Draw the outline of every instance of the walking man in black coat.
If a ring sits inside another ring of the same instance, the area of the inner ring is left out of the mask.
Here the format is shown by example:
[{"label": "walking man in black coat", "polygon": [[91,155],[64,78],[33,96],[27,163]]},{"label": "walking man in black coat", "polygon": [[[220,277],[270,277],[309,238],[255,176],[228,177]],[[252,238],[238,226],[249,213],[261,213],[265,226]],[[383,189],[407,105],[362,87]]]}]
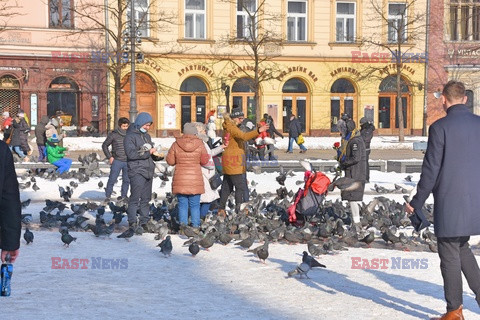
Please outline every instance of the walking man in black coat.
[{"label": "walking man in black coat", "polygon": [[[106,199],[107,203],[109,201],[112,194],[114,185],[121,171],[122,173],[121,200],[126,201],[130,182],[128,174],[127,158],[124,147],[124,141],[130,122],[128,118],[122,117],[118,121],[118,128],[109,133],[102,145],[102,149],[111,166],[110,173],[105,191]],[[111,145],[112,151],[108,150]]]},{"label": "walking man in black coat", "polygon": [[417,193],[406,207],[407,213],[413,213],[414,209],[421,209],[432,191],[434,199],[434,228],[437,241],[441,272],[444,282],[444,293],[447,304],[447,313],[438,319],[463,319],[462,308],[463,301],[462,276],[462,271],[469,286],[475,294],[477,303],[480,307],[480,269],[468,243],[470,235],[480,235],[480,198],[478,192],[478,184],[480,180],[480,144],[478,138],[480,134],[480,117],[471,113],[465,104],[467,100],[464,84],[460,82],[451,80],[445,85],[441,97],[443,105],[447,115],[433,123],[429,129],[428,143],[422,167],[422,172],[417,187]]},{"label": "walking man in black coat", "polygon": [[373,122],[365,117],[360,118],[360,128],[361,126],[360,132],[363,139],[365,143],[366,153],[366,182],[369,182],[370,175],[369,160],[370,151],[371,151],[370,147],[371,141],[373,137],[373,132],[375,131],[375,127],[373,124]]},{"label": "walking man in black coat", "polygon": [[0,141],[0,238],[1,258],[2,263],[6,260],[6,255],[9,254],[11,258],[11,262],[15,261],[19,254],[21,230],[21,205],[19,192],[19,188],[13,160],[13,156],[9,148],[4,141]]},{"label": "walking man in black coat", "polygon": [[303,143],[298,144],[298,138],[302,133],[302,127],[299,121],[294,114],[290,114],[290,120],[288,128],[289,130],[289,142],[288,147],[286,153],[293,153],[293,142],[297,143],[300,149],[300,153],[304,153],[308,150],[307,149],[303,144]]}]

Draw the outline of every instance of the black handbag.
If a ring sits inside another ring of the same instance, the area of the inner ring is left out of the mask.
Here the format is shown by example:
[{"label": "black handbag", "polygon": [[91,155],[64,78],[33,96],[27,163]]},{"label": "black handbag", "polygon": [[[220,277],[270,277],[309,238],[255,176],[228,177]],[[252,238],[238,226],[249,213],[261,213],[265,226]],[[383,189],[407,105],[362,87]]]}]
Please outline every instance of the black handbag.
[{"label": "black handbag", "polygon": [[212,190],[216,190],[222,183],[222,179],[221,175],[217,172],[210,178],[209,177],[209,182],[212,189]]}]

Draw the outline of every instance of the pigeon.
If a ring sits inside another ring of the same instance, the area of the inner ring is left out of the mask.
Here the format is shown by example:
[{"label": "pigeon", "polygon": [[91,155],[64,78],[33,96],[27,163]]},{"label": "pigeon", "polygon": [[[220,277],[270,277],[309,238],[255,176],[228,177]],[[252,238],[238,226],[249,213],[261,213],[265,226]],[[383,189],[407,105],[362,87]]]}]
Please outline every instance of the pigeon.
[{"label": "pigeon", "polygon": [[280,185],[284,186],[284,185],[287,175],[290,175],[293,170],[289,170],[288,172],[285,172],[283,166],[280,166],[280,172],[278,176],[277,175],[276,180]]},{"label": "pigeon", "polygon": [[102,181],[99,181],[98,184],[99,189],[101,189],[103,186],[104,185]]},{"label": "pigeon", "polygon": [[324,247],[320,247],[314,244],[313,242],[309,241],[308,243],[307,241],[308,251],[312,256],[317,256],[328,253],[322,248]]},{"label": "pigeon", "polygon": [[307,263],[303,263],[302,261],[302,263],[298,265],[295,269],[288,272],[288,277],[291,277],[295,275],[299,275],[302,279],[304,275],[307,278],[309,278],[307,274],[311,269],[311,268]]},{"label": "pigeon", "polygon": [[253,244],[254,242],[254,238],[253,236],[249,236],[249,237],[239,242],[235,243],[235,245],[239,245],[243,248],[246,249],[250,248]]},{"label": "pigeon", "polygon": [[134,233],[134,232],[133,228],[129,228],[121,234],[116,237],[119,238],[125,238],[128,242],[129,240],[129,238],[133,237]]},{"label": "pigeon", "polygon": [[34,183],[32,187],[32,188],[35,192],[41,189],[36,185],[38,184]]},{"label": "pigeon", "polygon": [[21,217],[21,222],[25,224],[30,224],[33,220],[32,214],[22,214]]},{"label": "pigeon", "polygon": [[308,264],[310,268],[317,267],[327,268],[326,267],[326,266],[318,262],[315,258],[311,256],[305,251],[303,251],[302,263],[304,263]]},{"label": "pigeon", "polygon": [[168,235],[165,240],[163,240],[160,244],[156,245],[162,249],[159,251],[163,253],[165,257],[170,256],[173,249],[172,243],[171,241],[171,237]]},{"label": "pigeon", "polygon": [[60,196],[61,197],[65,200],[63,201],[69,202],[71,197],[73,193],[73,189],[68,186],[65,188],[59,186],[59,190]]},{"label": "pigeon", "polygon": [[27,244],[27,245],[33,242],[34,236],[34,235],[27,227],[23,236]]},{"label": "pigeon", "polygon": [[226,245],[232,241],[232,236],[226,233],[222,233],[218,236],[218,240],[224,245]]},{"label": "pigeon", "polygon": [[267,241],[266,240],[264,244],[253,249],[248,250],[247,252],[250,252],[258,256],[259,259],[265,263],[265,261],[268,257],[269,254],[268,249],[269,242]]},{"label": "pigeon", "polygon": [[29,206],[31,201],[31,199],[27,199],[27,200],[21,202],[21,205],[22,209],[23,209]]},{"label": "pigeon", "polygon": [[74,241],[76,241],[77,238],[74,237],[69,234],[68,229],[66,230],[62,230],[62,234],[61,239],[64,244],[64,246],[69,247],[70,243]]},{"label": "pigeon", "polygon": [[192,243],[191,243],[188,249],[189,251],[192,255],[194,258],[197,255],[200,249],[198,244],[196,243],[198,242],[194,242]]},{"label": "pigeon", "polygon": [[404,179],[409,182],[412,182],[411,178],[412,180],[412,176],[410,175],[409,175],[404,178]]},{"label": "pigeon", "polygon": [[374,241],[375,237],[374,231],[370,231],[368,235],[367,235],[363,238],[360,240],[358,241],[366,243],[368,246],[369,248],[370,246],[370,244]]},{"label": "pigeon", "polygon": [[198,243],[200,246],[208,251],[209,248],[213,246],[215,239],[216,234],[214,233],[209,233],[201,240]]}]

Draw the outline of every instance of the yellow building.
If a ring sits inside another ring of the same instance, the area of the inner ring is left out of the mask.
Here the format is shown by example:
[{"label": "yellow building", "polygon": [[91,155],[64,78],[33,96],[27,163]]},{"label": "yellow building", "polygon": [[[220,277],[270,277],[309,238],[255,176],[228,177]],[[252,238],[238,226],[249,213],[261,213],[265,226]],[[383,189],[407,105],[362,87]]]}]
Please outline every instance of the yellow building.
[{"label": "yellow building", "polygon": [[[425,99],[423,89],[425,73],[425,40],[417,29],[426,23],[416,14],[425,10],[425,1],[349,0],[316,1],[312,0],[281,1],[241,0],[236,1],[190,0],[172,0],[163,2],[156,14],[174,14],[175,23],[160,29],[143,25],[146,33],[141,49],[145,54],[145,61],[136,67],[138,111],[149,111],[154,117],[157,136],[180,131],[186,121],[204,121],[211,110],[219,118],[227,105],[240,105],[247,116],[254,118],[256,108],[272,115],[277,129],[287,131],[290,113],[297,115],[307,135],[322,136],[337,135],[336,122],[345,111],[357,122],[364,116],[372,117],[380,135],[398,134],[398,122],[395,103],[396,65],[388,48],[395,49],[398,37],[404,37],[402,75],[405,134],[421,134]],[[266,79],[260,83],[260,101],[256,107],[252,87],[255,66],[252,45],[260,41],[258,73]],[[128,116],[130,92],[128,67],[125,72],[120,116]],[[395,31],[397,26],[403,26],[403,33]],[[148,0],[142,0],[145,9]]]}]

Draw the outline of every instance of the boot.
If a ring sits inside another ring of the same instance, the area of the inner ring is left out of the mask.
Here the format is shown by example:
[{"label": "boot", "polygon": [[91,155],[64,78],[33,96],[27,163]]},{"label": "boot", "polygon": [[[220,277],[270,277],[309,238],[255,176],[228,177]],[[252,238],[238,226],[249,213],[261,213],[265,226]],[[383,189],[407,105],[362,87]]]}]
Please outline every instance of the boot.
[{"label": "boot", "polygon": [[432,320],[464,320],[462,309],[464,309],[463,308],[462,304],[458,309],[445,313],[442,317],[436,317],[430,319]]}]

